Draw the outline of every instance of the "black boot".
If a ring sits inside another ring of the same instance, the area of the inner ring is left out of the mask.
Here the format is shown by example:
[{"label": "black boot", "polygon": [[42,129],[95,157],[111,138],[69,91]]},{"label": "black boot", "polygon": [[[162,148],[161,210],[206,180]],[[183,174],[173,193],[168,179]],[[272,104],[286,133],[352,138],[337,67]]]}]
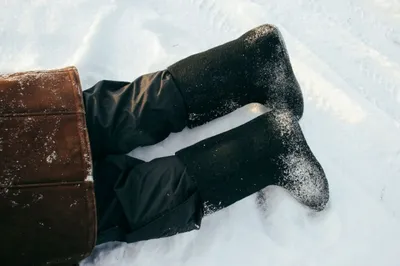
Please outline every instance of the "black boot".
[{"label": "black boot", "polygon": [[280,185],[287,189],[297,199],[304,204],[316,210],[322,210],[329,199],[328,183],[323,170],[309,148],[297,122],[289,112],[268,112],[238,127],[195,144],[177,152],[176,156],[185,164],[187,172],[197,183],[200,195],[206,206],[214,210],[226,207],[270,185]]},{"label": "black boot", "polygon": [[248,32],[237,39],[201,53],[193,55],[178,62],[168,68],[176,84],[181,91],[186,102],[189,115],[189,127],[197,126],[221,116],[249,103],[256,102],[263,104],[272,109],[289,111],[297,120],[303,115],[303,100],[301,90],[293,72],[285,45],[279,30],[271,25],[263,25]]}]

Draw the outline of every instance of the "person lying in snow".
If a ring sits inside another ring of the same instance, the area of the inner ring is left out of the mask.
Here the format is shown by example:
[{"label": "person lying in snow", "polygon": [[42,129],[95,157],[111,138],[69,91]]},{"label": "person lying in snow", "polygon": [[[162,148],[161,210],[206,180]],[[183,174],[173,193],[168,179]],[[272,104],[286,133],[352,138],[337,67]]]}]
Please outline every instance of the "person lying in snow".
[{"label": "person lying in snow", "polygon": [[[329,199],[328,183],[323,170],[308,146],[298,123],[303,113],[303,100],[301,91],[292,69],[282,37],[275,26],[263,25],[248,32],[235,40],[201,53],[190,56],[172,65],[165,70],[141,76],[131,83],[105,80],[83,92],[87,123],[94,164],[94,177],[98,219],[98,244],[110,241],[133,242],[169,236],[199,228],[206,209],[220,210],[270,185],[278,185],[284,187],[301,203],[317,211],[325,207]],[[225,115],[248,103],[261,103],[271,110],[236,128],[209,138],[179,151],[175,155],[156,159],[146,162],[125,155],[137,147],[155,144],[163,140],[172,132],[178,132],[186,127],[193,128]]]}]

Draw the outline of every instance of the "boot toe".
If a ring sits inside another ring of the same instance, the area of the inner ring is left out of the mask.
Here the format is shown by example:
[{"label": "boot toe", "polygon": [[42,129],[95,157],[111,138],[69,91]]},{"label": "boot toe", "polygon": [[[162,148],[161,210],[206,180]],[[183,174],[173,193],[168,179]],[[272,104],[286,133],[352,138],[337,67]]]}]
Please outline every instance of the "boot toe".
[{"label": "boot toe", "polygon": [[317,211],[323,210],[329,201],[329,187],[327,179],[323,170],[317,161],[307,156],[293,154],[284,159],[284,177],[281,182],[283,187],[287,189],[291,195],[303,204]]}]

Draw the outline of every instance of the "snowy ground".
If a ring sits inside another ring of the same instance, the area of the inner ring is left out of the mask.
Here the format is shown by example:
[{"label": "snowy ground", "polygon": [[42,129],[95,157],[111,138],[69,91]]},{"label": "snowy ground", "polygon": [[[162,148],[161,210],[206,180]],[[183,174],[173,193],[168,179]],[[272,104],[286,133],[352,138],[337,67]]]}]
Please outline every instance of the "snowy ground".
[{"label": "snowy ground", "polygon": [[[170,265],[212,266],[229,265],[269,266],[304,265],[333,266],[342,265],[385,266],[400,265],[400,233],[400,171],[400,0],[123,0],[119,1],[101,0],[38,0],[34,1],[0,0],[0,72],[60,67],[73,64],[78,67],[85,89],[101,79],[131,80],[141,74],[161,69],[183,57],[235,38],[256,25],[270,23],[279,26],[286,41],[293,66],[305,96],[305,114],[301,124],[309,144],[326,171],[330,183],[331,199],[327,210],[316,215],[300,205],[281,189],[273,187],[267,189],[268,199],[264,210],[257,209],[254,197],[250,197],[226,210],[213,214],[205,219],[201,230],[165,239],[132,244],[113,244],[100,247],[81,265],[137,265],[141,266]],[[180,148],[249,120],[263,109],[253,104],[201,128],[173,135],[159,145],[135,151],[134,155],[149,159],[172,153]]]}]

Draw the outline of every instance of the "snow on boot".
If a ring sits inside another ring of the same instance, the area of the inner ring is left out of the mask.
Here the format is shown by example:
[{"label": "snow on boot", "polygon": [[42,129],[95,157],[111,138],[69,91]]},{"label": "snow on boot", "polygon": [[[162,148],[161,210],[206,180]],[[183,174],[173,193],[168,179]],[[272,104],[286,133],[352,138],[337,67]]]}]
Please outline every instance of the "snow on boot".
[{"label": "snow on boot", "polygon": [[279,31],[274,25],[263,25],[249,31],[237,39],[203,52],[188,57],[168,67],[168,71],[172,74],[174,81],[182,93],[187,105],[189,116],[189,127],[197,126],[224,115],[240,107],[253,102],[261,103],[272,109],[279,110],[286,110],[292,113],[297,120],[303,115],[303,98],[299,85],[293,72],[285,44]]},{"label": "snow on boot", "polygon": [[205,205],[209,210],[214,211],[228,206],[270,185],[278,185],[284,187],[300,202],[316,210],[323,210],[329,198],[328,183],[323,170],[308,146],[298,123],[289,112],[274,112],[270,111],[238,127],[207,139],[176,152],[177,157],[185,164],[187,172],[197,183],[200,195]]}]

